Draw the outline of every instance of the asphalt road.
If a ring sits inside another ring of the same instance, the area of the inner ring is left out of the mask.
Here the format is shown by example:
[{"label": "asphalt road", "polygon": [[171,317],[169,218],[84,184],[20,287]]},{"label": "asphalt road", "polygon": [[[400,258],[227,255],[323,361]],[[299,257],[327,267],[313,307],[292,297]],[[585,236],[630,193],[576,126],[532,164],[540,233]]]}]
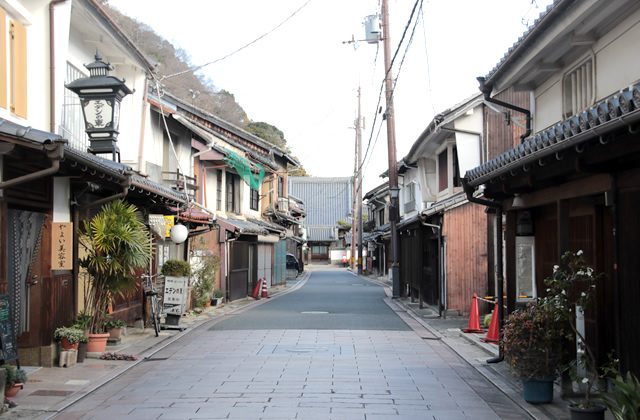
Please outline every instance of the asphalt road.
[{"label": "asphalt road", "polygon": [[339,330],[385,330],[406,331],[410,329],[383,300],[386,296],[382,287],[361,279],[343,270],[315,272],[301,288],[257,307],[251,310],[234,316],[215,325],[211,330],[244,330],[289,329]]}]

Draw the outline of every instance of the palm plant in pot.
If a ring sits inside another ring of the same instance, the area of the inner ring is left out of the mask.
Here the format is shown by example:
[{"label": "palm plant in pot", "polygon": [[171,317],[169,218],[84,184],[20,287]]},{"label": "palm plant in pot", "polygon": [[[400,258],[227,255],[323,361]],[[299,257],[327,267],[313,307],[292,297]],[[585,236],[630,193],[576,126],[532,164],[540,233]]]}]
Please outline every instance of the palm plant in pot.
[{"label": "palm plant in pot", "polygon": [[522,380],[524,399],[531,403],[550,403],[553,399],[553,383],[560,373],[563,361],[562,342],[567,334],[563,323],[557,320],[554,311],[542,305],[539,301],[535,300],[528,303],[525,308],[513,312],[506,318],[503,330],[502,343],[504,355],[506,361],[512,374]]},{"label": "palm plant in pot", "polygon": [[[92,317],[89,324],[90,336],[89,351],[103,352],[106,345],[105,323],[108,315],[109,305],[116,296],[129,296],[138,290],[136,271],[146,268],[150,262],[153,254],[151,236],[144,224],[142,216],[135,206],[121,200],[108,202],[91,220],[84,221],[80,229],[80,243],[87,255],[80,259],[80,264],[89,274],[86,313]],[[100,347],[93,348],[91,335],[99,335]]]},{"label": "palm plant in pot", "polygon": [[[593,387],[603,376],[601,370],[597,364],[594,352],[589,346],[583,332],[577,328],[576,319],[577,313],[587,311],[593,302],[597,282],[602,278],[603,274],[595,275],[593,268],[587,266],[584,254],[581,250],[577,252],[566,251],[562,257],[563,267],[554,266],[553,276],[544,280],[547,287],[547,296],[541,299],[541,304],[555,312],[557,320],[563,322],[570,327],[570,334],[575,337],[578,344],[578,352],[572,363],[570,371],[573,380],[585,385],[585,397],[581,403],[568,405],[572,419],[581,419],[585,413],[590,419],[598,418],[603,419],[606,406],[592,402],[591,394]],[[577,372],[577,366],[587,372],[581,378]]]}]

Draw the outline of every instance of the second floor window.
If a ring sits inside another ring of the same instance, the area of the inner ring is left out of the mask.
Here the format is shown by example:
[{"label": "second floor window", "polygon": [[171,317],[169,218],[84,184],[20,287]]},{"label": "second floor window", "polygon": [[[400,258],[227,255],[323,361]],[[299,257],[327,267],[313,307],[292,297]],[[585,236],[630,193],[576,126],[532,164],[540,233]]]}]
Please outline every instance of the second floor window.
[{"label": "second floor window", "polygon": [[441,192],[448,188],[448,157],[447,148],[443,152],[438,155],[438,184],[439,186],[438,191]]},{"label": "second floor window", "polygon": [[277,196],[280,197],[284,197],[284,186],[283,177],[279,176],[278,175],[277,182]]},{"label": "second floor window", "polygon": [[237,194],[237,189],[235,180],[236,176],[234,174],[226,173],[226,212],[231,213],[233,212],[238,213],[237,205],[239,204],[236,198]]},{"label": "second floor window", "polygon": [[250,193],[250,209],[253,210],[258,210],[259,195],[258,190],[251,188]]},{"label": "second floor window", "polygon": [[562,88],[563,90],[563,108],[564,118],[568,118],[583,111],[594,103],[595,99],[595,79],[593,62],[593,58],[589,57],[564,75]]},{"label": "second floor window", "polygon": [[217,175],[216,173],[217,178],[216,203],[216,210],[221,211],[222,211],[222,190],[223,192],[222,184],[223,186],[222,179],[222,170],[217,169]]}]

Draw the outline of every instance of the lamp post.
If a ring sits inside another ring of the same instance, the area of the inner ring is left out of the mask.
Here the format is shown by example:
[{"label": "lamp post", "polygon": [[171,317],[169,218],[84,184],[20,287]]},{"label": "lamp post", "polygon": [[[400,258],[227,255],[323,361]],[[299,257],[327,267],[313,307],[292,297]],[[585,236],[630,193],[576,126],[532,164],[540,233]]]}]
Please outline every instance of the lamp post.
[{"label": "lamp post", "polygon": [[103,61],[100,55],[96,50],[95,62],[84,65],[90,71],[90,77],[78,79],[64,86],[79,96],[85,122],[86,132],[89,137],[90,143],[88,151],[93,154],[100,154],[111,153],[114,162],[118,154],[118,163],[120,159],[120,151],[116,144],[119,131],[120,107],[121,101],[126,95],[134,93],[125,85],[125,80],[108,74],[114,68],[108,63]]}]

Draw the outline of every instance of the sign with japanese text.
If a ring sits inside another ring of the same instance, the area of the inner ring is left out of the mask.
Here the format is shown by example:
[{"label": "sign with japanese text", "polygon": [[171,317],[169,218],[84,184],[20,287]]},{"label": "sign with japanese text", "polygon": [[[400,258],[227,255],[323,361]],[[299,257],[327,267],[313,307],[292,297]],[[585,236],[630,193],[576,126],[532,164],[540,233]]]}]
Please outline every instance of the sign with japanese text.
[{"label": "sign with japanese text", "polygon": [[165,216],[167,215],[164,216],[166,227],[165,237],[168,238],[170,237],[170,232],[175,223],[174,218],[174,216]]},{"label": "sign with japanese text", "polygon": [[178,277],[166,276],[165,279],[163,299],[163,312],[166,314],[171,314],[181,316],[185,313],[188,288],[188,277]]},{"label": "sign with japanese text", "polygon": [[73,223],[69,222],[64,223],[53,223],[52,236],[52,270],[73,270]]}]

